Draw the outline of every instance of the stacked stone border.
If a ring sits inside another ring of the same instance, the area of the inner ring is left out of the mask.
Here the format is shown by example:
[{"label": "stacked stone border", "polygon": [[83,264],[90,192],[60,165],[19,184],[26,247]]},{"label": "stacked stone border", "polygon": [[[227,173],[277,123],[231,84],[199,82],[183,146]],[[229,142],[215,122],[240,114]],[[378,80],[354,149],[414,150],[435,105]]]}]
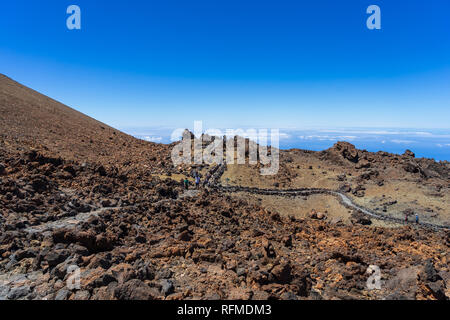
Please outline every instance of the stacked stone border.
[{"label": "stacked stone border", "polygon": [[227,168],[226,163],[213,166],[208,175],[208,179],[203,182],[209,188],[218,191],[232,193],[239,192],[243,192],[261,195],[283,196],[296,197],[300,196],[303,197],[318,194],[324,194],[333,196],[337,198],[340,204],[349,209],[354,210],[375,219],[392,222],[400,224],[416,226],[437,230],[450,230],[450,226],[436,224],[425,222],[421,222],[417,223],[409,221],[407,222],[402,219],[389,216],[377,213],[369,209],[356,204],[346,195],[340,191],[321,188],[280,189],[264,189],[251,187],[235,186],[224,186],[220,184],[220,180]]}]

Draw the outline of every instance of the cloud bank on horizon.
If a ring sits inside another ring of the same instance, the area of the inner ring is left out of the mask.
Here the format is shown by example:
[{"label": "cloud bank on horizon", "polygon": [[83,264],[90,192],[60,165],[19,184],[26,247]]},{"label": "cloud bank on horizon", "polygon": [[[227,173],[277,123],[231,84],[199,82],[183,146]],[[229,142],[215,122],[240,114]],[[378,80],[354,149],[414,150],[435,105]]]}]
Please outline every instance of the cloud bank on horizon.
[{"label": "cloud bank on horizon", "polygon": [[[419,157],[432,158],[438,161],[446,160],[450,162],[450,130],[443,130],[413,131],[410,129],[401,130],[395,129],[360,129],[349,128],[331,129],[310,129],[306,130],[298,128],[285,129],[280,130],[279,143],[281,149],[286,149],[297,148],[318,151],[324,150],[330,147],[335,143],[339,141],[346,141],[352,143],[358,148],[374,152],[381,151],[385,151],[398,154],[402,154],[405,150],[410,149]],[[175,128],[167,128],[156,127],[152,128],[121,128],[126,132],[138,138],[148,141],[160,143],[170,143],[176,141],[171,139],[171,135]],[[220,130],[225,133],[225,128]]]}]

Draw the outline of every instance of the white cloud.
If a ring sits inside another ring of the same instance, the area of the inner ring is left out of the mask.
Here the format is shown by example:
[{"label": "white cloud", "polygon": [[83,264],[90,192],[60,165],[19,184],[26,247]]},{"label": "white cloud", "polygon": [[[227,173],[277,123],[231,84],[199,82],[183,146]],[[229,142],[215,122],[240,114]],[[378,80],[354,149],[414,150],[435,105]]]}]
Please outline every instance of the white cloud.
[{"label": "white cloud", "polygon": [[446,134],[442,134],[434,133],[423,131],[400,131],[378,130],[355,130],[351,129],[345,130],[346,129],[338,130],[331,129],[327,130],[318,130],[318,132],[330,133],[334,133],[339,134],[339,133],[346,134],[370,135],[394,135],[413,136],[417,136],[425,138],[446,138],[450,137],[450,135]]},{"label": "white cloud", "polygon": [[291,138],[291,135],[290,135],[286,133],[282,133],[280,132],[279,134],[279,138],[282,139],[287,139]]},{"label": "white cloud", "polygon": [[415,143],[415,141],[409,140],[405,140],[395,139],[393,140],[389,140],[393,143],[400,144],[410,144]]},{"label": "white cloud", "polygon": [[161,142],[163,138],[160,136],[145,136],[143,137],[142,138],[142,139],[150,142]]},{"label": "white cloud", "polygon": [[348,135],[342,136],[322,135],[310,135],[304,136],[298,136],[299,139],[306,140],[310,140],[329,141],[333,141],[342,140],[351,141],[357,139],[357,137],[355,136],[346,136]]}]

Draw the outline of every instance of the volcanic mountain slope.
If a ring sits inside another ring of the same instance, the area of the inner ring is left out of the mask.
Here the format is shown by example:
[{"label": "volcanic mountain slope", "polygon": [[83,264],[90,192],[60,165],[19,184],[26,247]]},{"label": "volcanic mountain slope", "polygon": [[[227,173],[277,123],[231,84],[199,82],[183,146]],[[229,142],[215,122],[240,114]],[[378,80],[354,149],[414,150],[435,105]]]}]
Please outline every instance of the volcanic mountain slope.
[{"label": "volcanic mountain slope", "polygon": [[[448,259],[450,236],[447,231],[436,231],[408,226],[392,229],[335,223],[330,221],[281,215],[248,197],[222,193],[217,187],[185,191],[177,180],[190,173],[190,166],[175,168],[168,163],[169,146],[146,143],[125,135],[4,78],[1,85],[0,98],[2,110],[0,152],[0,299],[283,299],[447,299],[450,295]],[[367,285],[372,264],[381,269],[380,289],[370,290]],[[79,285],[74,285],[72,270],[80,270]],[[202,171],[217,172],[217,166],[205,167]],[[285,178],[283,168],[279,179],[283,185]],[[283,156],[282,163],[292,163]]]},{"label": "volcanic mountain slope", "polygon": [[[3,75],[0,75],[0,141],[10,150],[18,150],[27,151],[32,149],[55,157],[59,156],[67,160],[76,160],[80,162],[97,162],[106,165],[126,165],[137,164],[141,165],[156,160],[155,155],[162,158],[168,159],[168,147],[136,139],[104,124],[58,102],[20,84]],[[160,167],[164,163],[158,163]]]}]

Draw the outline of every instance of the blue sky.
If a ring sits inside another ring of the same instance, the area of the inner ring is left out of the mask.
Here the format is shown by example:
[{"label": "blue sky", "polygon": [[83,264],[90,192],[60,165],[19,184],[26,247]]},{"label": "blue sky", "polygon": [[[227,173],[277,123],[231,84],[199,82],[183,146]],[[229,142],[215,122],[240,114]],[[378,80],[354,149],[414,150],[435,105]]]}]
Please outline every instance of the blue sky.
[{"label": "blue sky", "polygon": [[[118,128],[160,126],[191,127],[194,120],[202,120],[207,127],[259,126],[285,128],[381,127],[402,128],[450,128],[450,1],[446,0],[384,0],[246,1],[242,0],[86,1],[15,0],[1,2],[0,7],[0,72],[89,115]],[[66,27],[66,8],[72,4],[80,5],[82,13],[82,31],[69,31]],[[373,3],[381,7],[382,30],[367,30],[366,25],[366,8]]]}]

